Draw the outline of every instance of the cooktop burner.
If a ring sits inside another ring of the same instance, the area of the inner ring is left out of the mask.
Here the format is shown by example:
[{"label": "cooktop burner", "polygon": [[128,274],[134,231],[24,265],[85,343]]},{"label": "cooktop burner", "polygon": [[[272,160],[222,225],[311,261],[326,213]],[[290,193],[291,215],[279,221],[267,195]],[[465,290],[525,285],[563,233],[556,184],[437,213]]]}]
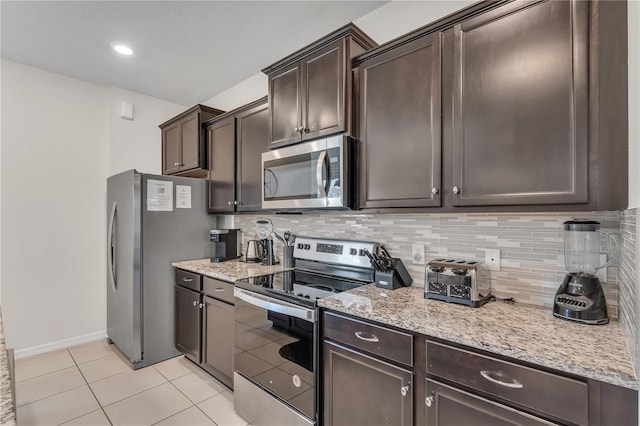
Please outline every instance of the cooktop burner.
[{"label": "cooktop burner", "polygon": [[352,280],[347,280],[329,276],[296,270],[286,271],[244,279],[236,281],[235,285],[242,288],[292,302],[312,307],[316,307],[316,300],[334,294],[361,286],[366,283]]}]

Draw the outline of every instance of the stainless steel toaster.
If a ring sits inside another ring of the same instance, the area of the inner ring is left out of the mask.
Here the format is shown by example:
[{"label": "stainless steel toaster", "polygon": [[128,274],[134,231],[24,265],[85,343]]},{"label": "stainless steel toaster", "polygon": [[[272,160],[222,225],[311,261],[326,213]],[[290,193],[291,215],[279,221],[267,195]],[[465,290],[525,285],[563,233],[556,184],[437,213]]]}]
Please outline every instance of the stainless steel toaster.
[{"label": "stainless steel toaster", "polygon": [[429,261],[425,268],[425,278],[424,297],[475,307],[479,307],[488,301],[491,296],[489,274],[483,263],[478,261],[442,258]]}]

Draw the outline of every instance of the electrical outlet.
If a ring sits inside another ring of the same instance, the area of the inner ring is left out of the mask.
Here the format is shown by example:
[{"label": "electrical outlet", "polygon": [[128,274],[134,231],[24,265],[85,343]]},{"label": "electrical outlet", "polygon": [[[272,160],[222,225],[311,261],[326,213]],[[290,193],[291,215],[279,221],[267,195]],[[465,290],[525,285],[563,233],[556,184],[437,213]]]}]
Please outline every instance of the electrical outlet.
[{"label": "electrical outlet", "polygon": [[485,249],[485,266],[490,270],[496,271],[500,271],[501,268],[500,251],[499,249]]},{"label": "electrical outlet", "polygon": [[[601,283],[606,283],[607,281],[607,267],[600,268],[602,269],[597,270],[597,276]],[[599,264],[602,265],[606,263],[607,261],[607,255],[605,254],[600,254],[599,257]]]},{"label": "electrical outlet", "polygon": [[412,263],[415,264],[424,264],[424,260],[425,246],[421,244],[413,244],[412,247]]}]

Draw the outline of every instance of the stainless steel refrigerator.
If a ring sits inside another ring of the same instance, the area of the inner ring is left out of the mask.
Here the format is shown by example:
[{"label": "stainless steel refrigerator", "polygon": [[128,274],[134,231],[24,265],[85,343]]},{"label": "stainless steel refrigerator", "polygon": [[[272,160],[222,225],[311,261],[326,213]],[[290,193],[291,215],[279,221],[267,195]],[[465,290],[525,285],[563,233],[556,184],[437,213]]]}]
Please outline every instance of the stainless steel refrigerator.
[{"label": "stainless steel refrigerator", "polygon": [[179,355],[174,343],[174,275],[171,262],[176,261],[210,257],[209,230],[215,227],[215,217],[207,214],[207,181],[203,179],[186,178],[143,174],[131,170],[109,177],[107,182],[107,333],[109,338],[130,361],[132,368],[137,369]]}]

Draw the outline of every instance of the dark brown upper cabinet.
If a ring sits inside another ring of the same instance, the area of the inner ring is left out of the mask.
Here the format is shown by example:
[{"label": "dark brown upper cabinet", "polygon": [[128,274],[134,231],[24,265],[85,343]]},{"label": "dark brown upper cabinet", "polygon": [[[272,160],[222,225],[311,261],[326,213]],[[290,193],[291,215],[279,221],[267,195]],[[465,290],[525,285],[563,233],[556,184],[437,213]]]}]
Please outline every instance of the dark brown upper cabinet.
[{"label": "dark brown upper cabinet", "polygon": [[215,118],[207,123],[207,134],[209,158],[209,196],[208,200],[209,212],[218,213],[249,212],[261,210],[262,194],[261,154],[268,150],[267,133],[268,108],[266,97]]},{"label": "dark brown upper cabinet", "polygon": [[351,59],[373,47],[377,44],[353,24],[349,24],[312,44],[263,70],[269,79],[269,128],[268,132],[270,147],[274,148],[341,132],[351,132],[351,110],[352,86]]},{"label": "dark brown upper cabinet", "polygon": [[445,37],[445,49],[453,50],[453,63],[446,61],[444,73],[453,76],[451,89],[448,93],[452,100],[453,185],[445,190],[453,192],[453,206],[484,205],[562,204],[588,203],[588,126],[589,122],[588,75],[588,37],[589,3],[581,1],[542,1],[538,2],[516,2],[456,25]]},{"label": "dark brown upper cabinet", "polygon": [[535,1],[478,3],[353,59],[359,112],[359,200],[361,208],[402,211],[427,208],[450,212],[479,211],[543,211],[618,210],[627,208],[628,176],[628,140],[627,129],[626,2],[549,1]]},{"label": "dark brown upper cabinet", "polygon": [[359,137],[360,141],[359,172],[360,176],[359,205],[363,208],[405,207],[421,207],[440,206],[441,168],[441,131],[440,126],[441,104],[441,33],[433,33],[364,61],[358,67],[360,120]]},{"label": "dark brown upper cabinet", "polygon": [[202,123],[214,117],[223,113],[223,111],[202,105],[197,105],[192,108],[169,120],[160,125],[162,133],[162,174],[198,177],[205,177],[207,172],[206,139],[202,127]]}]

